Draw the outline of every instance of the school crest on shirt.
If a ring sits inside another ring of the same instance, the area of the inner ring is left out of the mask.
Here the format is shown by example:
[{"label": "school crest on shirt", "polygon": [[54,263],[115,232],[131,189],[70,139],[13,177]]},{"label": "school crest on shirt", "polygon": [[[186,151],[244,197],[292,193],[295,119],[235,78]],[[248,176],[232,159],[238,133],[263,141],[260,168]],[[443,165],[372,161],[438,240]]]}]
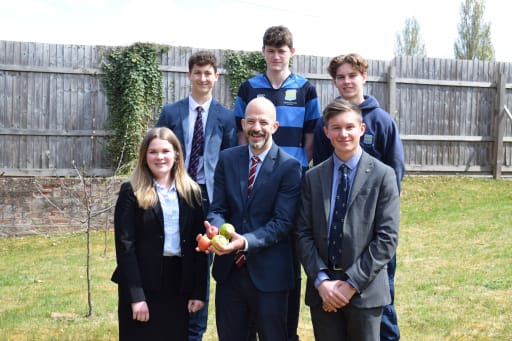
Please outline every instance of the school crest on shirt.
[{"label": "school crest on shirt", "polygon": [[364,147],[365,146],[373,146],[374,142],[374,136],[372,134],[366,133],[365,133],[361,141]]},{"label": "school crest on shirt", "polygon": [[[297,98],[297,89],[287,89],[285,92],[284,101],[286,102],[296,102]],[[288,104],[290,103],[286,103]]]}]

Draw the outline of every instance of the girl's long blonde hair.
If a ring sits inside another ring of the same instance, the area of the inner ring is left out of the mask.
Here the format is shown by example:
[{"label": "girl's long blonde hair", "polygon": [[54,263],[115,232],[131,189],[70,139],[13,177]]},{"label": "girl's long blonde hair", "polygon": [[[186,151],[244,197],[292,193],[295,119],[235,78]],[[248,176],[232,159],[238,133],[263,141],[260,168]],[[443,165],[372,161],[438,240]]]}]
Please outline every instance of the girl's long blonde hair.
[{"label": "girl's long blonde hair", "polygon": [[141,144],[137,164],[129,179],[140,207],[144,209],[147,209],[156,205],[158,201],[158,196],[153,184],[153,175],[148,166],[146,157],[149,145],[156,138],[168,141],[173,147],[175,154],[175,161],[170,173],[171,179],[174,179],[177,191],[182,198],[186,201],[189,206],[201,205],[201,191],[199,186],[188,174],[185,168],[183,154],[180,142],[174,133],[169,129],[164,127],[150,129],[146,134]]}]

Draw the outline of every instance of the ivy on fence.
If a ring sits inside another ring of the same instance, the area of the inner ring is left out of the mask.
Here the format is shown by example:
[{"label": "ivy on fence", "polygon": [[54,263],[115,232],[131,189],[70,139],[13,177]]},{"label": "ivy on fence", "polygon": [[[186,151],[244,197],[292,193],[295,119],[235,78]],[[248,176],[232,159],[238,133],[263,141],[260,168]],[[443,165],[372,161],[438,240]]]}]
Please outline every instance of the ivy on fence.
[{"label": "ivy on fence", "polygon": [[106,149],[108,159],[112,161],[114,166],[122,170],[121,173],[127,173],[132,169],[131,163],[137,159],[139,146],[147,129],[153,124],[156,113],[161,109],[162,101],[162,76],[159,68],[160,64],[158,55],[169,48],[165,46],[143,43],[136,43],[131,46],[111,49],[107,52],[106,60],[102,66],[104,73],[103,79],[106,91],[109,114],[108,124],[109,128],[114,130],[116,134],[108,142]]},{"label": "ivy on fence", "polygon": [[236,52],[228,49],[225,53],[226,61],[227,65],[226,66],[227,74],[230,81],[230,88],[233,98],[235,98],[241,84],[246,80],[252,77],[256,73],[263,73],[266,69],[266,63],[262,53],[258,51],[250,52]]}]

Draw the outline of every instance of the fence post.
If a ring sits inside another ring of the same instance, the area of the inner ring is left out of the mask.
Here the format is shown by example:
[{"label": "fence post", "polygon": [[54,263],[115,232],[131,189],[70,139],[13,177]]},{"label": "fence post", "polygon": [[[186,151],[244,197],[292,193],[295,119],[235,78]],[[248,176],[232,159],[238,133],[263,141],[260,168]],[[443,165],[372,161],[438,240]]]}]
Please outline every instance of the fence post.
[{"label": "fence post", "polygon": [[504,148],[503,143],[505,128],[505,121],[504,108],[506,104],[506,78],[503,72],[499,72],[497,76],[497,106],[495,118],[495,145],[494,152],[495,150],[494,161],[494,179],[500,179],[502,175],[503,156]]},{"label": "fence post", "polygon": [[397,116],[396,95],[396,68],[394,65],[390,65],[388,69],[388,77],[387,75],[388,89],[387,98],[388,102],[387,105],[389,112],[393,118],[394,119],[396,120]]}]

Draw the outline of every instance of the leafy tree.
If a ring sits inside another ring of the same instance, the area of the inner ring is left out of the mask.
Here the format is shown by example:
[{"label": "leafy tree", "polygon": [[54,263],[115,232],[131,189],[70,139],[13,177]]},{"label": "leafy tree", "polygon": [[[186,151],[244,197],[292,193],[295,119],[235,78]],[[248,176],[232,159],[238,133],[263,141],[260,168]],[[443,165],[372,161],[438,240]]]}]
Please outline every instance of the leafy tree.
[{"label": "leafy tree", "polygon": [[491,38],[491,27],[490,23],[484,23],[483,18],[485,7],[484,0],[465,0],[461,3],[460,14],[460,21],[458,25],[458,30],[459,36],[454,45],[455,59],[461,59],[474,60],[474,59],[491,61],[494,60],[495,53]]},{"label": "leafy tree", "polygon": [[420,26],[418,22],[415,17],[410,17],[405,20],[405,25],[404,29],[396,34],[395,52],[395,56],[405,55],[408,56],[413,56],[426,57],[426,48],[420,33]]}]

